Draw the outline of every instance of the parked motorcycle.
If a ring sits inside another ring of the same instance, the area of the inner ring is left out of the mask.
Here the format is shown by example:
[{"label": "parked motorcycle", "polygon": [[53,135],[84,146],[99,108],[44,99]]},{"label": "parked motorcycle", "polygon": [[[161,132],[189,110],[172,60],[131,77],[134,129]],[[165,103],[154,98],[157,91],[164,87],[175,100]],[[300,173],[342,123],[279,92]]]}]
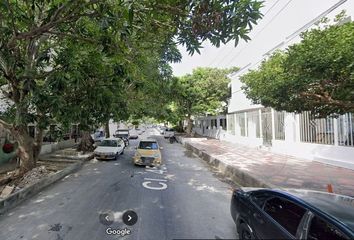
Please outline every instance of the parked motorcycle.
[{"label": "parked motorcycle", "polygon": [[171,144],[175,142],[177,142],[177,140],[175,136],[170,136],[169,139],[170,144]]}]

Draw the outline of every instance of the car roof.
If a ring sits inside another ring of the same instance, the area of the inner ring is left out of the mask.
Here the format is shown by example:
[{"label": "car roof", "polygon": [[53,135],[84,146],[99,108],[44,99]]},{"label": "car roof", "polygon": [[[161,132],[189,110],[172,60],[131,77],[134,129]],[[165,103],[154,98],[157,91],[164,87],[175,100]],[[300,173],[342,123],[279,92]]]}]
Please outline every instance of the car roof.
[{"label": "car roof", "polygon": [[279,193],[282,195],[285,195],[293,199],[301,202],[301,200],[325,215],[328,215],[333,218],[347,226],[350,230],[354,232],[354,198],[349,196],[342,195],[331,193],[312,190],[298,189],[278,189],[246,188],[242,188],[243,190],[250,191],[264,190],[268,192]]},{"label": "car roof", "polygon": [[111,137],[109,138],[105,138],[101,140],[119,140],[122,138]]},{"label": "car roof", "polygon": [[154,139],[143,139],[139,141],[142,142],[153,142],[157,143],[158,142]]}]

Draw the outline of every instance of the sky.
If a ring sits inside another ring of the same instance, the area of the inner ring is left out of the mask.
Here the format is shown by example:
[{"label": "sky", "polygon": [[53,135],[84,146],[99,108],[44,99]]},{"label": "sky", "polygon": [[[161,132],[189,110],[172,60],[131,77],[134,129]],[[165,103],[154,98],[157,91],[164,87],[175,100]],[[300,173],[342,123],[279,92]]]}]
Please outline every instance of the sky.
[{"label": "sky", "polygon": [[171,64],[175,76],[181,76],[192,72],[195,67],[210,67],[227,68],[236,66],[241,68],[254,63],[261,59],[263,55],[287,39],[287,37],[336,4],[343,1],[343,4],[327,16],[332,18],[342,10],[345,9],[350,16],[354,19],[354,0],[265,0],[262,12],[264,14],[263,19],[259,21],[250,34],[251,40],[247,42],[241,42],[236,48],[232,41],[217,48],[208,43],[203,44],[203,48],[200,55],[196,53],[191,57],[181,45],[179,48],[183,57],[181,63]]}]

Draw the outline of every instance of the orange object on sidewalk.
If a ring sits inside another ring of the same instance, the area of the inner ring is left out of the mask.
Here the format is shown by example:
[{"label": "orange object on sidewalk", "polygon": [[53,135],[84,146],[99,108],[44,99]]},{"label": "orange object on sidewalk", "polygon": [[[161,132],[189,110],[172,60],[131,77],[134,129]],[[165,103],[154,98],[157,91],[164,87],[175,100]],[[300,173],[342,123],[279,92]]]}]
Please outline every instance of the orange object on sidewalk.
[{"label": "orange object on sidewalk", "polygon": [[327,191],[330,193],[334,193],[333,190],[332,184],[327,184]]}]

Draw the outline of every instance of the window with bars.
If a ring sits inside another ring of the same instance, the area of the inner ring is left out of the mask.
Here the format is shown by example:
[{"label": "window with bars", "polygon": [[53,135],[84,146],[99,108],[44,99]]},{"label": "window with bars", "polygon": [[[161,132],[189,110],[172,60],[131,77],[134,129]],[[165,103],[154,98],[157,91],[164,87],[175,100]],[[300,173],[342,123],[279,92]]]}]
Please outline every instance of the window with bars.
[{"label": "window with bars", "polygon": [[247,118],[248,136],[255,136],[256,138],[260,138],[260,124],[259,111],[257,110],[255,111],[253,111],[247,112]]},{"label": "window with bars", "polygon": [[216,119],[212,119],[211,122],[211,128],[218,126],[217,125],[217,120]]},{"label": "window with bars", "polygon": [[274,111],[274,119],[275,139],[280,140],[285,140],[285,114],[287,114],[283,111],[279,112],[278,111]]},{"label": "window with bars", "polygon": [[314,115],[309,112],[304,112],[299,115],[300,125],[300,140],[304,142],[333,145],[334,143],[334,132],[333,130],[334,126],[334,122],[333,118],[329,117],[320,119],[314,117]]},{"label": "window with bars", "polygon": [[226,130],[227,126],[227,122],[226,119],[219,119],[219,123],[223,130]]},{"label": "window with bars", "polygon": [[236,121],[238,125],[240,131],[240,135],[243,136],[247,136],[246,128],[245,113],[243,112],[239,113],[237,113],[236,116]]},{"label": "window with bars", "polygon": [[346,113],[348,114],[341,115],[337,120],[338,132],[338,145],[343,146],[347,146],[354,147],[354,114],[350,113]]},{"label": "window with bars", "polygon": [[235,135],[235,124],[234,126],[235,120],[235,114],[228,114],[227,117],[228,126],[227,124],[227,130],[230,134]]}]

